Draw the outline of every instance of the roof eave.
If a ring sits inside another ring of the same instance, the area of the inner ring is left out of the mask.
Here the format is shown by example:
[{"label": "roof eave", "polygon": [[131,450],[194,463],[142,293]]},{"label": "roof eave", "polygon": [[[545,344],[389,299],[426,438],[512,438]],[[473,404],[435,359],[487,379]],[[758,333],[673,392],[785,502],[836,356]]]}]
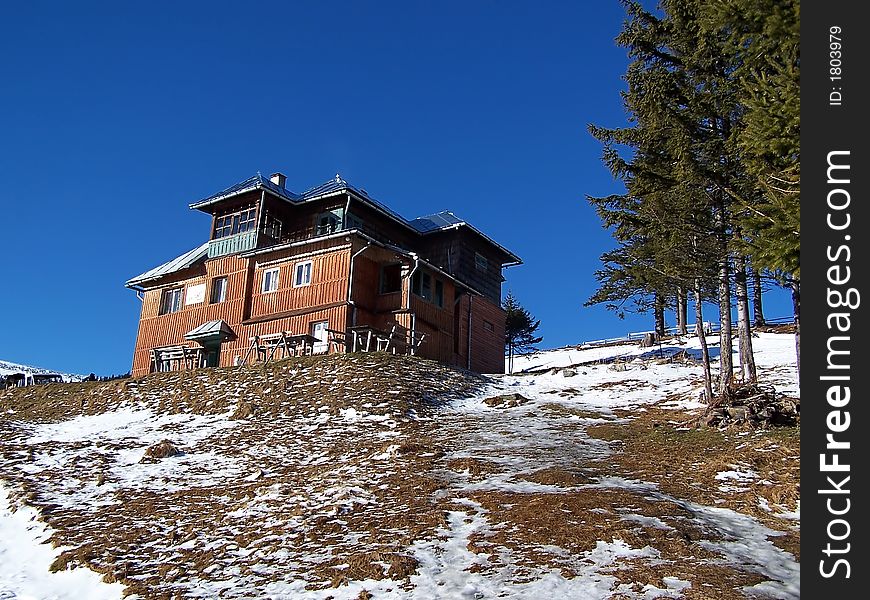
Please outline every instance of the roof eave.
[{"label": "roof eave", "polygon": [[282,194],[269,187],[257,182],[250,186],[218,196],[212,197],[189,204],[189,208],[193,210],[199,210],[206,212],[204,208],[225,200],[251,191],[262,190],[271,194],[276,197],[280,198],[292,203],[297,203],[301,200],[286,194]]}]

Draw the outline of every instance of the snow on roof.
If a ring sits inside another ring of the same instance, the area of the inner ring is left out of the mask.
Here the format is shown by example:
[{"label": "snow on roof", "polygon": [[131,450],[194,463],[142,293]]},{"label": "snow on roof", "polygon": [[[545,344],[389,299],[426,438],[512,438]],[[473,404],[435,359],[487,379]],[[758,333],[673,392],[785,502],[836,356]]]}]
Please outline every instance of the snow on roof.
[{"label": "snow on roof", "polygon": [[188,268],[200,261],[204,261],[208,254],[208,242],[207,242],[171,260],[145,272],[138,276],[131,279],[126,282],[126,287],[133,287],[145,282]]}]

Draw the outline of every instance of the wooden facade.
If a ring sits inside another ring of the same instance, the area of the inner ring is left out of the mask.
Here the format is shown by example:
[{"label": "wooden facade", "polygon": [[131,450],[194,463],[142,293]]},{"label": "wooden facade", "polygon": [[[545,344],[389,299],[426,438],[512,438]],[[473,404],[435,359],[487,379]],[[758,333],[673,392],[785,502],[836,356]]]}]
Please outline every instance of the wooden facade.
[{"label": "wooden facade", "polygon": [[251,352],[253,340],[283,332],[316,340],[309,351],[346,351],[350,348],[350,334],[362,328],[391,333],[409,342],[405,347],[424,357],[481,372],[504,372],[504,313],[500,307],[502,267],[520,262],[516,256],[446,212],[448,222],[426,220],[407,221],[339,178],[299,196],[283,189],[283,177],[277,174],[269,181],[258,176],[190,206],[212,215],[210,240],[199,248],[126,282],[141,295],[142,306],[132,372],[137,376],[172,366],[163,360],[172,351],[199,356],[197,364],[226,366],[263,357]]}]

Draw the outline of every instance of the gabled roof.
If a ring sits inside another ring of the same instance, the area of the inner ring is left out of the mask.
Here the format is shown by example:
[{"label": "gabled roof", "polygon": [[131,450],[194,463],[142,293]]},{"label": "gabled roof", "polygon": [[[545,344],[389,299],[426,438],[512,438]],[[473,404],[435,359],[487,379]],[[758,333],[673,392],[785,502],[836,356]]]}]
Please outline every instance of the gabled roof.
[{"label": "gabled roof", "polygon": [[217,193],[189,205],[190,209],[199,209],[217,202],[221,200],[253,190],[260,189],[266,189],[283,198],[291,202],[298,202],[302,197],[276,184],[259,173],[243,181],[233,185]]},{"label": "gabled roof", "polygon": [[208,241],[200,246],[189,251],[138,276],[127,281],[125,287],[134,287],[147,282],[190,267],[206,259],[208,254]]},{"label": "gabled roof", "polygon": [[311,201],[339,193],[345,192],[349,192],[353,194],[360,200],[391,218],[406,227],[411,227],[407,219],[403,217],[382,203],[371,197],[364,189],[355,187],[337,174],[334,178],[315,187],[308,190],[301,195],[300,201],[303,202]]},{"label": "gabled roof", "polygon": [[464,226],[478,235],[494,246],[501,250],[512,262],[506,264],[513,265],[522,263],[522,260],[516,255],[501,245],[472,225],[458,217],[448,210],[430,215],[416,218],[409,224],[420,233],[424,235],[447,230],[454,229]]},{"label": "gabled roof", "polygon": [[254,190],[265,189],[293,204],[298,204],[345,192],[351,193],[360,200],[406,227],[411,228],[409,222],[403,217],[385,205],[370,197],[364,189],[355,187],[342,178],[338,174],[333,178],[300,194],[295,193],[274,183],[269,179],[259,173],[224,190],[189,205],[191,209],[203,209],[222,200]]}]

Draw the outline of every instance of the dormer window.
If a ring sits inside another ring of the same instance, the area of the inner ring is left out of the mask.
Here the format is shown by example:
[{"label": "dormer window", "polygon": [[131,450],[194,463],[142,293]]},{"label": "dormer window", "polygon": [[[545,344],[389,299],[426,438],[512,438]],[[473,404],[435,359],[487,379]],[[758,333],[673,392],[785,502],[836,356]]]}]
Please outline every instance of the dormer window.
[{"label": "dormer window", "polygon": [[255,229],[256,225],[256,208],[250,208],[238,212],[218,217],[215,222],[215,228],[214,239],[217,239],[250,231]]}]

